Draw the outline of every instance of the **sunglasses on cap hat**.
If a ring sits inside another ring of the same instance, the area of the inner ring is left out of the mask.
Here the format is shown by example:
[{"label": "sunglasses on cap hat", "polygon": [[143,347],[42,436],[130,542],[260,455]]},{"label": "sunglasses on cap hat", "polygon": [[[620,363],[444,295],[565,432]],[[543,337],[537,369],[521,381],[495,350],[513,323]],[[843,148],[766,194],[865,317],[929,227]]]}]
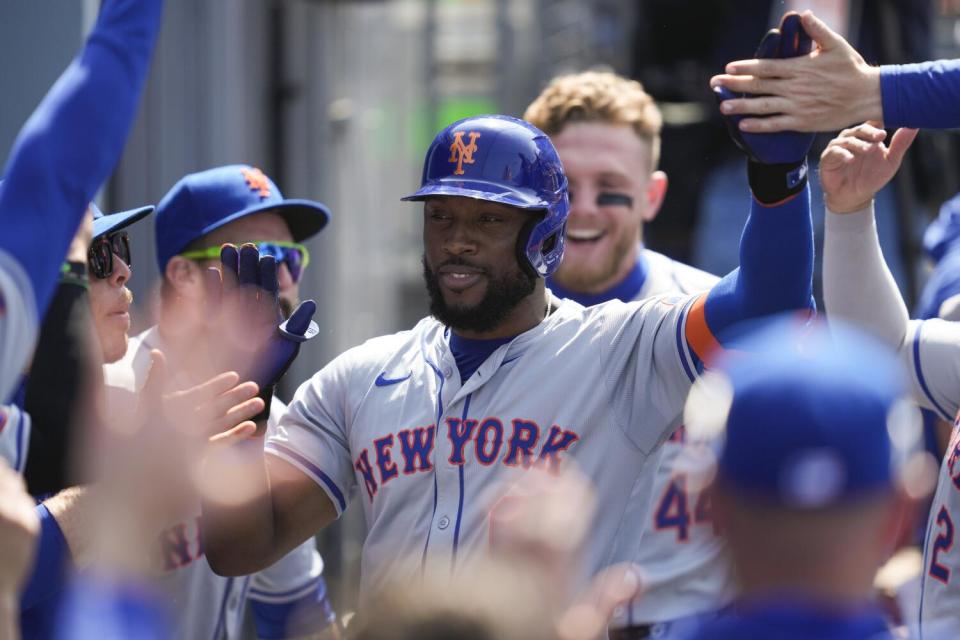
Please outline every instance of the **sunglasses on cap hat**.
[{"label": "sunglasses on cap hat", "polygon": [[[275,241],[255,241],[251,243],[257,246],[261,256],[271,256],[275,258],[278,264],[285,264],[294,282],[299,282],[302,276],[303,271],[309,263],[310,257],[307,248],[302,244],[293,242]],[[195,260],[218,260],[220,256],[221,246],[216,246],[184,252],[178,255],[185,258]]]},{"label": "sunglasses on cap hat", "polygon": [[97,278],[102,279],[110,278],[114,271],[114,257],[121,259],[126,264],[128,268],[132,268],[132,259],[128,235],[124,230],[94,238],[88,251],[88,265],[90,273]]}]

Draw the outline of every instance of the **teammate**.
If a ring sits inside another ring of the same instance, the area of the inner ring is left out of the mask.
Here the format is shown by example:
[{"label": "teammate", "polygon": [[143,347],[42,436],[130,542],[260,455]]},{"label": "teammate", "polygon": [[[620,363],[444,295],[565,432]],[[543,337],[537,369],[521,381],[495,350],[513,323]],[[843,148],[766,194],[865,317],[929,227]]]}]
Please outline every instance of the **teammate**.
[{"label": "teammate", "polygon": [[899,484],[901,466],[893,461],[905,459],[891,437],[902,429],[888,425],[895,403],[907,389],[895,353],[838,321],[831,322],[832,332],[823,325],[808,326],[791,317],[763,328],[745,339],[738,355],[719,364],[731,392],[714,394],[714,405],[703,409],[724,418],[714,489],[714,510],[721,523],[738,580],[739,593],[730,613],[705,623],[688,638],[719,640],[774,638],[781,640],[893,640],[873,593],[873,578],[896,541],[907,499]]},{"label": "teammate", "polygon": [[945,60],[903,65],[870,66],[851,45],[807,10],[802,16],[803,26],[819,47],[807,56],[787,61],[765,60],[736,61],[728,64],[725,73],[711,79],[711,86],[723,86],[732,91],[756,94],[729,101],[723,109],[724,114],[764,116],[745,118],[740,124],[742,131],[755,133],[793,130],[814,132],[831,131],[869,120],[883,122],[887,128],[905,127],[948,128],[960,126],[960,60]]},{"label": "teammate", "polygon": [[[899,292],[885,264],[876,236],[871,197],[893,177],[916,131],[901,129],[895,133],[888,148],[884,143],[885,131],[867,124],[843,131],[825,150],[820,167],[828,211],[824,250],[824,294],[828,314],[851,321],[898,349],[910,375],[911,394],[918,404],[937,413],[943,420],[954,420],[960,406],[960,324],[936,319],[911,322]],[[960,556],[954,543],[956,518],[960,510],[959,486],[960,432],[955,426],[945,454],[925,536],[918,633],[924,638],[952,637],[960,624]]]},{"label": "teammate", "polygon": [[[192,174],[181,179],[159,203],[156,218],[157,257],[162,277],[160,322],[132,339],[121,361],[104,368],[107,385],[138,393],[146,380],[153,348],[165,352],[171,369],[188,371],[203,378],[218,371],[219,364],[209,360],[209,351],[204,348],[222,328],[204,326],[212,301],[207,298],[205,275],[207,266],[219,264],[221,244],[255,242],[262,254],[276,257],[280,304],[287,316],[299,302],[299,284],[309,256],[301,242],[319,232],[330,219],[326,206],[308,200],[285,200],[276,185],[258,169],[245,165],[230,165]],[[178,634],[184,638],[240,637],[246,601],[250,601],[260,637],[269,638],[317,632],[325,628],[332,638],[338,633],[322,575],[323,564],[312,539],[306,541],[273,566],[253,576],[225,579],[213,573],[203,553],[195,514],[191,513],[188,520],[169,529],[163,536],[165,569],[164,586],[178,608]],[[285,405],[274,398],[268,428],[272,427]]]},{"label": "teammate", "polygon": [[[58,268],[89,202],[109,174],[120,155],[138,103],[160,21],[163,0],[106,0],[85,46],[44,99],[19,134],[0,184],[0,285],[0,403],[7,400],[32,349],[38,326],[56,281]],[[103,109],[104,96],[109,96],[110,109]]]},{"label": "teammate", "polygon": [[[667,176],[656,168],[659,154],[661,117],[657,106],[639,83],[608,73],[589,72],[555,78],[526,110],[523,118],[547,133],[556,147],[569,182],[570,209],[563,262],[547,283],[553,294],[588,306],[616,299],[626,302],[666,293],[689,294],[708,290],[719,278],[675,261],[642,245],[643,224],[655,218],[667,189]],[[650,464],[635,485],[629,508],[644,513],[653,496],[653,510],[644,515],[641,530],[624,529],[619,543],[634,546],[634,562],[644,569],[644,590],[641,598],[633,602],[611,632],[613,638],[638,638],[665,633],[671,620],[717,610],[732,598],[732,579],[715,526],[709,520],[690,518],[690,513],[701,512],[707,498],[687,486],[685,475],[676,471],[676,461],[683,447],[684,432],[680,428],[658,450],[656,463]]]},{"label": "teammate", "polygon": [[[481,116],[458,121],[440,132],[427,150],[421,189],[405,199],[424,202],[424,273],[432,313],[411,330],[371,340],[341,355],[301,386],[275,432],[267,439],[265,460],[253,460],[243,476],[258,479],[263,495],[237,506],[205,503],[203,535],[208,558],[218,572],[237,576],[265,566],[338,517],[355,487],[369,527],[362,558],[361,594],[391,579],[410,581],[458,572],[459,559],[485,555],[489,510],[494,501],[533,464],[552,466],[574,459],[595,484],[603,506],[592,520],[593,537],[585,552],[579,584],[620,557],[611,546],[625,516],[632,489],[651,452],[679,426],[680,410],[700,359],[709,358],[727,329],[740,320],[788,309],[807,308],[811,298],[812,235],[803,161],[811,140],[808,136],[776,135],[740,140],[752,153],[749,171],[754,192],[753,211],[742,241],[743,265],[707,293],[696,297],[651,299],[643,303],[612,302],[587,309],[572,301],[559,301],[547,293],[544,278],[554,273],[562,258],[568,207],[566,181],[559,158],[545,134],[526,122],[504,116]],[[798,38],[778,36],[774,55],[796,55]]]}]

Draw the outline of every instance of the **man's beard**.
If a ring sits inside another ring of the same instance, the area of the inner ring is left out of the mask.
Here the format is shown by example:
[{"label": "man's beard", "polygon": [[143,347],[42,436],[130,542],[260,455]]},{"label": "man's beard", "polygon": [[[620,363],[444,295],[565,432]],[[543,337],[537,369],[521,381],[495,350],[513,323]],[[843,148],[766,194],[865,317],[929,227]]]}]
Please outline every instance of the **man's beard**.
[{"label": "man's beard", "polygon": [[[518,268],[498,279],[490,278],[489,273],[484,273],[487,278],[487,289],[481,301],[472,307],[449,306],[444,299],[437,276],[430,268],[424,255],[422,260],[424,278],[430,301],[430,312],[438,321],[455,330],[468,331],[478,333],[488,332],[498,327],[519,302],[534,292],[536,284],[536,276]],[[444,262],[441,266],[452,265],[472,266],[466,261],[455,258]]]}]

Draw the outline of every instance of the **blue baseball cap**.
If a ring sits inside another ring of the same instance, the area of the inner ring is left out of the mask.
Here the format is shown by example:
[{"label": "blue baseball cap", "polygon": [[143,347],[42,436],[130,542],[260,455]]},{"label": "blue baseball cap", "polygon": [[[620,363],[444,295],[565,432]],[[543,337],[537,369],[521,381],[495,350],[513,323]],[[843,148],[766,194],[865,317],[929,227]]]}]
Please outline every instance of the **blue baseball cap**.
[{"label": "blue baseball cap", "polygon": [[93,213],[93,238],[97,238],[102,236],[122,229],[129,226],[153,212],[156,208],[152,206],[146,206],[126,211],[109,214],[104,214],[95,204],[90,203],[90,207]]},{"label": "blue baseball cap", "polygon": [[170,258],[184,250],[193,241],[235,220],[263,211],[275,211],[284,218],[295,241],[300,242],[318,233],[330,220],[329,208],[318,202],[299,199],[284,199],[274,182],[257,168],[246,165],[228,165],[188,175],[178,181],[159,203],[155,220],[157,260],[162,275]]},{"label": "blue baseball cap", "polygon": [[772,321],[743,339],[735,354],[722,358],[718,367],[726,376],[733,392],[718,463],[718,479],[730,490],[792,508],[817,508],[891,491],[895,476],[893,448],[888,420],[894,405],[906,392],[900,363],[892,351],[853,328],[832,319],[829,330],[821,321],[809,325],[794,318]]}]

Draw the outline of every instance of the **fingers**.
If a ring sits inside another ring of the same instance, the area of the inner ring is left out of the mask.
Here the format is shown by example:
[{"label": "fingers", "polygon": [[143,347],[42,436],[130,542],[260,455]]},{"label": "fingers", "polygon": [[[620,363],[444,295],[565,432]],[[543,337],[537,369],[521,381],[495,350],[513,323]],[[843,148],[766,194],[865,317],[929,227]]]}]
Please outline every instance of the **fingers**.
[{"label": "fingers", "polygon": [[831,50],[846,45],[846,41],[838,34],[832,30],[822,21],[814,15],[812,11],[807,10],[801,16],[801,21],[804,29],[818,46],[822,51]]},{"label": "fingers", "polygon": [[242,286],[252,285],[254,286],[259,284],[259,251],[255,245],[248,243],[241,246],[239,253],[239,263],[238,272],[239,284]]},{"label": "fingers", "polygon": [[232,407],[221,416],[207,422],[203,431],[203,435],[208,436],[226,431],[241,423],[246,422],[263,411],[265,406],[264,401],[260,398],[253,398]]},{"label": "fingers", "polygon": [[763,37],[755,53],[755,58],[772,58],[779,57],[779,53],[781,40],[781,33],[776,29],[770,29]]},{"label": "fingers", "polygon": [[[203,383],[172,395],[177,401],[189,406],[198,406],[207,402],[235,387],[239,381],[239,375],[235,372],[225,372],[208,380]],[[256,396],[256,391],[252,394]]]},{"label": "fingers", "polygon": [[840,134],[833,140],[850,137],[855,137],[859,139],[871,142],[881,142],[886,139],[886,131],[868,122],[860,125],[842,130]]},{"label": "fingers", "polygon": [[[809,53],[812,43],[809,37],[805,32],[802,27],[800,16],[797,12],[788,12],[782,19],[779,29],[781,33],[781,39],[779,57],[784,58],[790,58]],[[806,51],[801,50],[805,45]]]},{"label": "fingers", "polygon": [[255,382],[244,382],[225,391],[196,405],[198,416],[201,420],[211,420],[227,412],[232,407],[256,396],[260,389]]},{"label": "fingers", "polygon": [[285,326],[286,331],[291,334],[301,336],[305,335],[310,325],[311,320],[316,311],[317,306],[314,300],[307,300],[300,304],[291,315]]},{"label": "fingers", "polygon": [[727,64],[725,68],[726,74],[733,75],[750,75],[763,78],[790,77],[792,73],[794,62],[778,59],[752,59],[732,62]]},{"label": "fingers", "polygon": [[277,270],[276,259],[272,256],[265,256],[260,259],[259,268],[259,280],[261,288],[273,299],[277,298],[279,291],[279,287],[277,275]]},{"label": "fingers", "polygon": [[259,280],[260,284],[259,299],[259,311],[261,315],[261,322],[274,324],[281,319],[282,315],[279,308],[279,289],[276,259],[272,256],[265,256],[259,259]]},{"label": "fingers", "polygon": [[[721,105],[721,111],[726,115],[750,114],[753,115],[774,115],[782,113],[786,111],[790,108],[791,104],[789,100],[775,96],[760,96],[762,97],[741,98],[737,98],[724,101]],[[770,91],[765,91],[761,90],[762,94]]]},{"label": "fingers", "polygon": [[246,421],[228,430],[210,437],[208,441],[211,445],[228,446],[249,438],[255,434],[256,430],[256,424],[251,421]]},{"label": "fingers", "polygon": [[813,49],[813,41],[809,33],[803,28],[802,21],[798,18],[799,26],[795,57],[796,56],[805,56],[810,54]]},{"label": "fingers", "polygon": [[223,293],[225,296],[235,291],[238,285],[239,255],[238,249],[233,244],[224,244],[221,248],[222,280],[223,286]]},{"label": "fingers", "polygon": [[877,143],[862,139],[852,135],[850,136],[842,136],[831,141],[832,145],[841,147],[847,149],[855,155],[868,153],[875,150],[882,150]]},{"label": "fingers", "polygon": [[901,163],[906,152],[916,138],[918,133],[917,129],[900,128],[893,135],[890,142],[888,151],[890,159],[898,165]]},{"label": "fingers", "polygon": [[766,118],[747,118],[742,120],[739,124],[740,130],[746,133],[774,133],[782,131],[793,131],[800,132],[815,133],[819,131],[815,126],[808,125],[806,122],[792,115],[783,115]]},{"label": "fingers", "polygon": [[821,156],[820,167],[821,172],[827,171],[838,168],[843,165],[854,161],[856,156],[842,146],[838,145],[829,145],[824,151]]}]

